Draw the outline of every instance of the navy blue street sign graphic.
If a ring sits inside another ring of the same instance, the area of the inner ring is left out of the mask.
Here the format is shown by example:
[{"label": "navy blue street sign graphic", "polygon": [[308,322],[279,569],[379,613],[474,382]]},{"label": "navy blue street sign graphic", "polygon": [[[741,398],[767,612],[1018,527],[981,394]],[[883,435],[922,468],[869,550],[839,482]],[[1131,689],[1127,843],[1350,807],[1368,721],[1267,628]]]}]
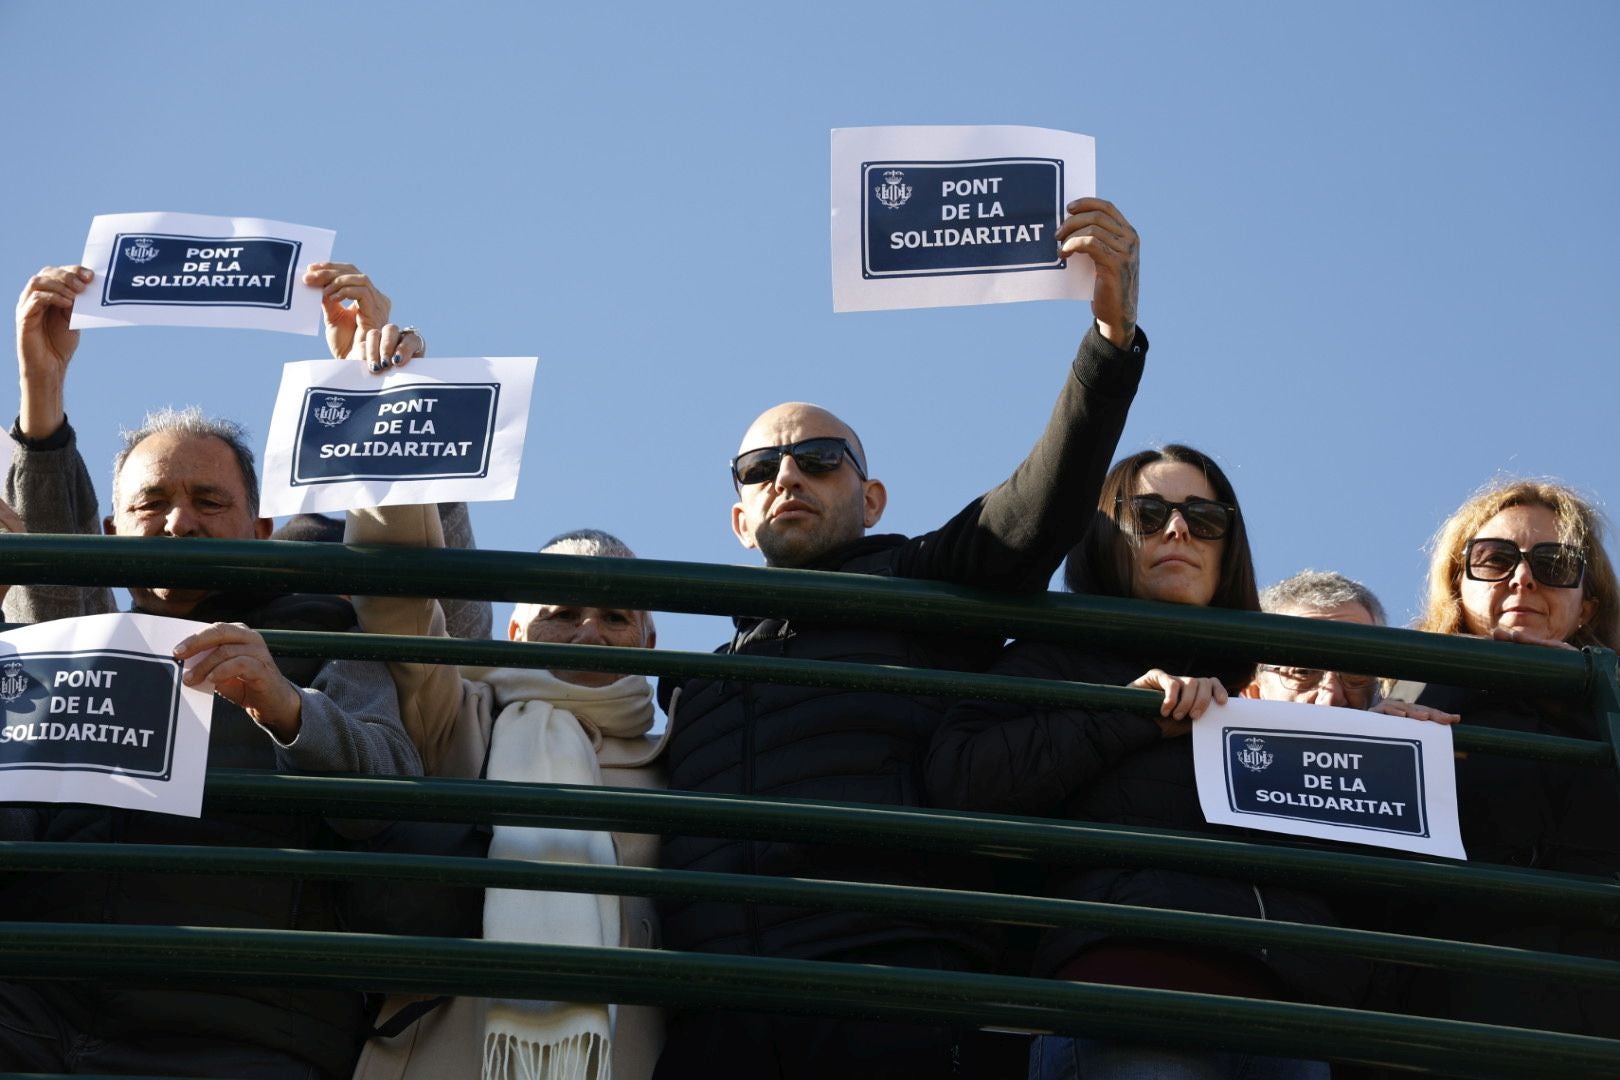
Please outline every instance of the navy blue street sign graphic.
[{"label": "navy blue street sign graphic", "polygon": [[150,233],[117,234],[102,293],[102,305],[143,304],[178,306],[229,306],[290,309],[301,242],[269,237],[219,237]]},{"label": "navy blue street sign graphic", "polygon": [[499,383],[415,383],[378,390],[355,390],[314,387],[306,390],[299,418],[291,481],[294,486],[371,479],[397,480],[483,477],[487,474],[500,389]]},{"label": "navy blue street sign graphic", "polygon": [[0,703],[6,725],[0,729],[0,771],[20,768],[103,772],[166,780],[170,777],[180,701],[181,664],[171,658],[117,650],[17,653],[0,658]]},{"label": "navy blue street sign graphic", "polygon": [[867,161],[861,165],[862,199],[863,274],[864,278],[909,277],[1062,268],[1066,261],[1058,257],[1055,231],[1063,219],[1063,162],[1059,159],[1001,158],[952,161]]},{"label": "navy blue street sign graphic", "polygon": [[1315,822],[1374,831],[1428,837],[1422,747],[1418,740],[1235,728],[1221,729],[1229,806],[1234,812]]}]

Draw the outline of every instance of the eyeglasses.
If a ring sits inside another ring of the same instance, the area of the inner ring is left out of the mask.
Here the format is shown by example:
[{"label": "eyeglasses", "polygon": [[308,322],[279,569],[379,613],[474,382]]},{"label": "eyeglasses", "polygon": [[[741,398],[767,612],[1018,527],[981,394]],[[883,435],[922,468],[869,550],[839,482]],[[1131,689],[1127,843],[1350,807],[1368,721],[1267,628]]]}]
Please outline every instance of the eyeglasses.
[{"label": "eyeglasses", "polygon": [[1339,673],[1322,669],[1261,665],[1261,670],[1272,672],[1291,691],[1300,693],[1317,689],[1330,674],[1335,674],[1347,698],[1354,699],[1370,695],[1378,681],[1376,676]]},{"label": "eyeglasses", "polygon": [[1465,573],[1472,581],[1495,582],[1505,580],[1513,575],[1520,561],[1527,561],[1533,578],[1542,585],[1559,588],[1574,588],[1581,584],[1584,576],[1585,560],[1578,550],[1568,545],[1550,542],[1534,544],[1528,552],[1518,549],[1515,542],[1502,539],[1476,538],[1465,545]]},{"label": "eyeglasses", "polygon": [[835,471],[847,458],[861,480],[866,481],[867,475],[854,450],[847,440],[837,437],[817,437],[779,446],[755,448],[744,452],[731,460],[731,470],[734,482],[738,487],[766,483],[777,477],[783,456],[792,456],[800,471],[810,476],[824,475]]},{"label": "eyeglasses", "polygon": [[1119,525],[1127,531],[1139,536],[1156,533],[1165,527],[1173,512],[1179,512],[1192,536],[1206,540],[1220,539],[1227,534],[1237,513],[1237,507],[1194,496],[1173,504],[1157,495],[1146,494],[1120,499],[1116,505],[1116,518]]}]

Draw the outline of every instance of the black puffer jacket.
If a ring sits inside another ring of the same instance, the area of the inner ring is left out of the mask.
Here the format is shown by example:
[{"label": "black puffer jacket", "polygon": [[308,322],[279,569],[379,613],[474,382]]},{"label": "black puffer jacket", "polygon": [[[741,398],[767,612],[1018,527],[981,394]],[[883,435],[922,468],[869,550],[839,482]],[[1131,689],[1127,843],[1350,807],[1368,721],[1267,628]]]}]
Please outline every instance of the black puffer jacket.
[{"label": "black puffer jacket", "polygon": [[[701,792],[808,798],[906,807],[922,803],[921,760],[947,702],[933,699],[704,679],[663,680],[658,689],[672,729],[668,747],[671,788]],[[1147,339],[1139,334],[1132,351],[1115,349],[1093,330],[1082,345],[1045,434],[1009,480],[970,504],[940,530],[909,539],[896,535],[872,536],[841,546],[807,569],[924,579],[1019,591],[1040,590],[1089,521],[1142,369]],[[979,951],[979,941],[961,930],[883,915],[672,901],[661,906],[663,933],[670,948],[820,959],[859,948],[902,942],[931,942]],[[923,853],[676,836],[665,838],[661,861],[668,868],[914,884],[949,883],[955,877]],[[727,651],[754,655],[982,671],[1001,642],[778,620],[743,619]]]},{"label": "black puffer jacket", "polygon": [[[933,742],[927,763],[928,790],[937,803],[972,810],[1199,832],[1247,838],[1245,832],[1206,823],[1197,796],[1191,737],[1164,739],[1153,719],[1139,714],[966,701],[952,707]],[[1326,900],[1307,892],[1166,869],[1082,866],[1053,868],[1047,876],[1047,892],[1057,897],[1315,924],[1336,924]],[[1120,685],[1157,666],[1176,673],[1216,675],[1235,691],[1248,677],[1188,658],[1130,658],[1044,643],[1020,642],[1009,645],[992,670],[997,674]],[[1326,956],[1307,956],[1258,946],[1246,955],[1266,965],[1297,998],[1347,1004],[1360,1000],[1369,974],[1364,964]],[[1089,946],[1109,936],[1092,930],[1066,929],[1044,934],[1035,959],[1036,974],[1052,975]]]},{"label": "black puffer jacket", "polygon": [[[1613,768],[1540,762],[1505,754],[1470,752],[1455,763],[1462,839],[1470,860],[1601,877],[1613,883],[1620,870],[1620,790]],[[1568,983],[1434,972],[1416,974],[1402,1001],[1406,1011],[1498,1024],[1538,1027],[1620,1039],[1620,992]],[[1531,909],[1453,903],[1412,907],[1397,917],[1399,930],[1446,938],[1620,960],[1620,934],[1613,929],[1548,918]],[[1584,739],[1602,739],[1591,708],[1559,702],[1431,685],[1415,696],[1418,702],[1460,714],[1463,724]]]}]

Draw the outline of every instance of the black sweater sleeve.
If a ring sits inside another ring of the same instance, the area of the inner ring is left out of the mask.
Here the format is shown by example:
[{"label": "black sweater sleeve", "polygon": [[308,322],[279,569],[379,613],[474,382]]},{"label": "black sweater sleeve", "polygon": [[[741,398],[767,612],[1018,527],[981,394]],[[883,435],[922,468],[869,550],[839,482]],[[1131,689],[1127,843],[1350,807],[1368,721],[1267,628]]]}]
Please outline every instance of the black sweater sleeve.
[{"label": "black sweater sleeve", "polygon": [[1026,458],[1006,481],[971,503],[940,529],[910,540],[895,565],[898,576],[947,581],[964,585],[1028,592],[1042,589],[1093,518],[1101,483],[1109,467],[1143,371],[1148,339],[1139,329],[1130,349],[1118,349],[1092,327],[1082,342],[1044,433]]}]

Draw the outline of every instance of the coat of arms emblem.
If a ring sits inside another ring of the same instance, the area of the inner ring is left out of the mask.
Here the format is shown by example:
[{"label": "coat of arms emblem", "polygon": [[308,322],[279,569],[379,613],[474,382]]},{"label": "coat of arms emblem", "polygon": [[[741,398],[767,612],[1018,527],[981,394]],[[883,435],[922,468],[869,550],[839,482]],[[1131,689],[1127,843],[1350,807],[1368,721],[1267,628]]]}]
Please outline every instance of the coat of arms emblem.
[{"label": "coat of arms emblem", "polygon": [[874,188],[874,192],[881,203],[891,210],[899,209],[908,201],[912,193],[912,188],[904,183],[904,173],[900,170],[888,170],[883,175],[884,183]]},{"label": "coat of arms emblem", "polygon": [[1274,760],[1274,755],[1264,749],[1264,739],[1254,736],[1250,736],[1244,740],[1244,749],[1237,754],[1238,762],[1250,771],[1257,772],[1265,770]]},{"label": "coat of arms emblem", "polygon": [[351,414],[351,410],[347,407],[346,398],[339,396],[327,396],[322,406],[315,410],[316,419],[323,425],[329,428],[341,425]]},{"label": "coat of arms emblem", "polygon": [[153,243],[151,239],[142,237],[134,239],[124,251],[126,258],[135,263],[146,263],[157,257],[159,250]]},{"label": "coat of arms emblem", "polygon": [[8,703],[15,701],[30,688],[30,679],[23,671],[23,666],[21,662],[13,660],[5,662],[0,677],[0,699]]}]

